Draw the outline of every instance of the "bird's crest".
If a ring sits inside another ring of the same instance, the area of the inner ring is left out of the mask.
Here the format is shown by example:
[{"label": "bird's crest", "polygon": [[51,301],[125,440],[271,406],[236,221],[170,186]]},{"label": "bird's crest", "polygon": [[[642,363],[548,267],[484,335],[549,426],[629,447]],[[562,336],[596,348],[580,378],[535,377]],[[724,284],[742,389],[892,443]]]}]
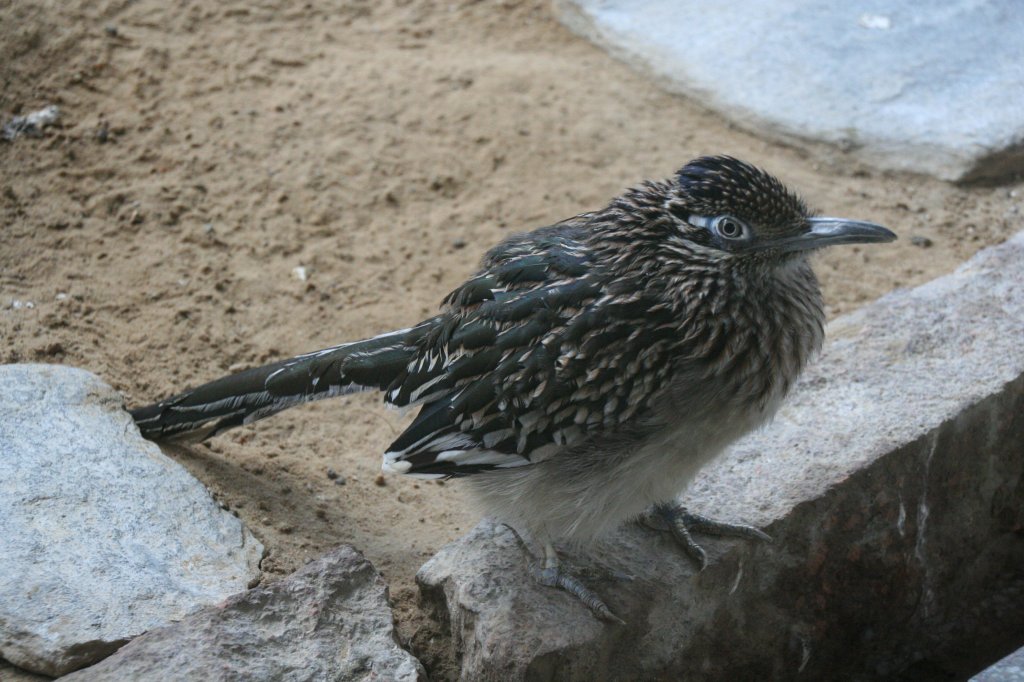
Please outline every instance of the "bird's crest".
[{"label": "bird's crest", "polygon": [[785,233],[800,227],[809,213],[807,206],[798,196],[790,191],[774,176],[754,166],[729,156],[706,156],[694,160],[679,170],[676,177],[689,209],[702,216],[732,215],[757,226],[760,234],[766,237]]}]

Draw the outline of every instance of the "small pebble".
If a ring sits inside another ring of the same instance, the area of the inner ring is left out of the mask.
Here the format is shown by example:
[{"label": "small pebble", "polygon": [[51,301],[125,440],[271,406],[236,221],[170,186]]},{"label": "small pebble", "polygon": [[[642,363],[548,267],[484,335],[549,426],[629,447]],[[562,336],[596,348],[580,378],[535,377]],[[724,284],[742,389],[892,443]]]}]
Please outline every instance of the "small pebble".
[{"label": "small pebble", "polygon": [[466,240],[460,238],[456,239],[452,242],[452,247],[457,250],[465,248],[467,244]]},{"label": "small pebble", "polygon": [[331,469],[328,469],[326,473],[328,479],[333,480],[339,479],[338,478],[338,474],[335,470]]},{"label": "small pebble", "polygon": [[374,480],[374,484],[380,487],[383,487],[387,485],[386,479],[383,474],[378,474]]},{"label": "small pebble", "polygon": [[16,116],[9,121],[0,129],[0,133],[5,140],[12,141],[23,134],[33,137],[42,136],[42,130],[46,127],[54,124],[60,119],[60,109],[56,105],[51,105],[42,109],[23,116]]},{"label": "small pebble", "polygon": [[922,236],[912,236],[910,240],[910,244],[923,248],[927,248],[932,246],[933,242],[930,238]]}]

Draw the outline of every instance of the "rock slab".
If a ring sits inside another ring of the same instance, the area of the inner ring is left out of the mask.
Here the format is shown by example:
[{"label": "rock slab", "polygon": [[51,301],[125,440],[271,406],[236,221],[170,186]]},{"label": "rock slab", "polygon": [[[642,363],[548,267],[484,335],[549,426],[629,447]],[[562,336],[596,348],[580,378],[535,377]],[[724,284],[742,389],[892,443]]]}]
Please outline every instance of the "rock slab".
[{"label": "rock slab", "polygon": [[909,0],[859,0],[847,4],[823,0],[789,0],[767,3],[757,0],[711,3],[694,0],[554,0],[561,19],[571,29],[661,82],[664,86],[718,112],[751,131],[790,143],[827,142],[849,152],[867,165],[930,174],[946,180],[969,181],[999,177],[1024,170],[1024,122],[1019,113],[1024,106],[1024,4],[1011,0],[939,0],[924,4]]},{"label": "rock slab", "polygon": [[263,548],[237,518],[221,509],[198,480],[140,436],[117,393],[93,375],[80,369],[51,365],[10,365],[0,367],[0,518],[0,656],[24,669],[49,675],[60,675],[102,659],[142,632],[183,617],[202,606],[218,602],[258,580]]},{"label": "rock slab", "polygon": [[385,583],[370,563],[352,547],[342,546],[280,581],[229,598],[224,604],[204,609],[177,623],[146,633],[100,663],[62,678],[70,682],[91,682],[133,680],[191,681],[204,679],[287,682],[360,681],[413,682],[426,679],[419,662],[398,645]]},{"label": "rock slab", "polygon": [[511,530],[485,522],[431,559],[416,576],[425,606],[442,628],[447,628],[465,680],[764,679],[891,679],[904,672],[912,679],[963,679],[1024,643],[1024,349],[1024,236],[1023,232],[1005,244],[984,251],[950,275],[912,290],[898,291],[829,324],[823,357],[807,371],[771,426],[741,441],[699,477],[683,500],[692,510],[725,520],[752,522],[774,536],[773,544],[703,539],[710,565],[700,574],[666,535],[632,525],[589,552],[566,552],[570,564],[628,625],[618,626],[597,621],[580,603],[563,592],[538,586],[527,573],[528,556]]}]

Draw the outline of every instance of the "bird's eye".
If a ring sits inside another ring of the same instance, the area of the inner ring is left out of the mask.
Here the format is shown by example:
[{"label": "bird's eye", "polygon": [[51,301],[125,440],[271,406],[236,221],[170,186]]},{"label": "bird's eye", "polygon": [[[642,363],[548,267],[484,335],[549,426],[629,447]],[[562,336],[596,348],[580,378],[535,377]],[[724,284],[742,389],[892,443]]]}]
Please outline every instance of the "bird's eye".
[{"label": "bird's eye", "polygon": [[716,231],[723,237],[729,239],[735,239],[744,236],[744,225],[738,220],[730,216],[723,216],[716,221],[715,226]]}]

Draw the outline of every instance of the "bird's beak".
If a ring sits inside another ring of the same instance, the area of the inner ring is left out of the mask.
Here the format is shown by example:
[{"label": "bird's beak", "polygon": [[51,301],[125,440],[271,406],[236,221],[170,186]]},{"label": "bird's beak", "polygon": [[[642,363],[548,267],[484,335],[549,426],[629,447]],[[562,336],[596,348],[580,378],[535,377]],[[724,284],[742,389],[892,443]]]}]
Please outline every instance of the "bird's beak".
[{"label": "bird's beak", "polygon": [[787,252],[810,250],[841,244],[888,242],[897,239],[897,235],[885,227],[869,222],[830,217],[816,217],[807,219],[805,231],[798,235],[775,241],[771,246]]}]

